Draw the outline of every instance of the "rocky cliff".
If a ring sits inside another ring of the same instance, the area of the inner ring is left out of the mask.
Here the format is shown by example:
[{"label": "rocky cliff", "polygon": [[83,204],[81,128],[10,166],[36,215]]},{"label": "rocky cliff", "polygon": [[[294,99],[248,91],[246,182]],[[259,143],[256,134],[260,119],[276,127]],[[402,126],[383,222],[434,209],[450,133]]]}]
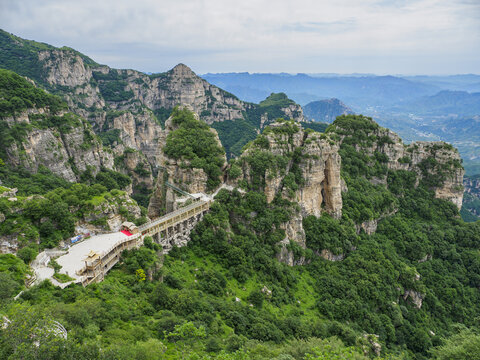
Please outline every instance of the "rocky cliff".
[{"label": "rocky cliff", "polygon": [[[128,146],[146,153],[151,165],[157,165],[153,150],[159,148],[157,141],[160,126],[168,117],[172,109],[177,105],[188,105],[208,124],[230,120],[246,120],[260,128],[279,117],[303,121],[302,107],[290,100],[281,102],[279,109],[273,110],[270,97],[258,105],[241,101],[235,96],[209,83],[198,76],[183,63],[166,72],[148,75],[134,70],[117,70],[97,63],[86,56],[70,48],[58,48],[45,44],[25,40],[0,30],[0,49],[6,53],[0,60],[0,66],[17,72],[21,75],[31,77],[42,86],[50,91],[54,91],[66,99],[71,110],[89,120],[98,134],[116,129],[121,130],[117,137],[119,141],[131,142]],[[125,121],[125,129],[116,123]],[[132,117],[137,125],[133,129],[131,123]],[[17,52],[24,54],[21,59],[16,56]],[[132,135],[132,128],[134,133],[139,136],[137,140]],[[121,117],[117,112],[123,112]],[[144,126],[150,131],[145,131]]]},{"label": "rocky cliff", "polygon": [[[263,188],[269,203],[278,195],[298,202],[302,210],[302,216],[313,215],[318,216],[325,211],[337,218],[341,216],[342,205],[340,172],[341,162],[337,144],[326,136],[308,129],[304,130],[299,123],[288,121],[279,121],[272,124],[251,144],[240,158],[239,163],[242,167],[242,178],[251,184],[260,184]],[[262,157],[271,162],[259,168],[256,160]]]},{"label": "rocky cliff", "polygon": [[295,260],[292,252],[288,247],[292,241],[302,248],[306,247],[304,230],[302,222],[304,217],[310,215],[318,216],[325,211],[337,219],[341,216],[342,210],[341,180],[340,175],[341,160],[338,150],[338,145],[329,137],[308,129],[304,130],[298,122],[280,120],[266,128],[263,133],[255,141],[251,143],[239,159],[233,162],[228,172],[228,184],[247,184],[250,189],[264,192],[268,203],[272,202],[277,196],[299,204],[299,208],[292,215],[289,221],[284,224],[285,238],[281,243],[282,249],[279,254],[279,260],[291,265],[303,262],[302,258]]},{"label": "rocky cliff", "polygon": [[[226,166],[226,156],[216,130],[208,127],[200,121],[198,114],[194,113],[192,108],[188,106],[177,107],[165,124],[165,140],[162,145],[163,155],[160,172],[149,204],[149,216],[156,217],[176,209],[175,199],[184,195],[184,192],[191,194],[214,192],[223,182],[223,170]],[[206,169],[213,169],[213,174]],[[204,147],[208,147],[209,150],[205,151]],[[185,152],[185,148],[190,149]]]},{"label": "rocky cliff", "polygon": [[464,185],[465,191],[464,193],[463,204],[461,212],[462,218],[466,221],[473,222],[480,219],[480,175],[475,175],[473,176],[465,176],[464,181]]},{"label": "rocky cliff", "polygon": [[13,168],[20,167],[36,173],[41,165],[49,169],[54,173],[70,181],[78,180],[81,173],[89,168],[94,176],[101,167],[113,168],[113,155],[104,150],[100,141],[93,131],[91,125],[82,118],[65,110],[66,105],[57,98],[41,90],[34,87],[31,83],[12,72],[3,70],[0,74],[0,90],[3,103],[0,119],[2,142],[0,149],[0,157]]},{"label": "rocky cliff", "polygon": [[480,198],[480,175],[476,175],[474,176],[465,176],[464,178],[464,182],[465,192],[472,195],[477,197]]}]

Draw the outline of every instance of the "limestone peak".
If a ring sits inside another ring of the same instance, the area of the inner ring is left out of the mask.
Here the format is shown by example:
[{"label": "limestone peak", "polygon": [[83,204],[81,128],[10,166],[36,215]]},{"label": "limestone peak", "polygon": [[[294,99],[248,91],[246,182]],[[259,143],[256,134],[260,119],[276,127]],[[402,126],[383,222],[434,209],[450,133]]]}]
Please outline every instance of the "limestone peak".
[{"label": "limestone peak", "polygon": [[196,76],[196,75],[189,67],[182,63],[179,63],[171,70],[172,74],[179,76],[188,77]]}]

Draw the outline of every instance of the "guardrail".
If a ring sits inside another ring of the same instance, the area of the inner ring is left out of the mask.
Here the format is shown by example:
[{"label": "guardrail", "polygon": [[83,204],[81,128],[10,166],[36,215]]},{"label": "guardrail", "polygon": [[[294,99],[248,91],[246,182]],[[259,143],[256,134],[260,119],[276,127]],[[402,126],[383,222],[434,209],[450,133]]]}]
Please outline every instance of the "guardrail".
[{"label": "guardrail", "polygon": [[196,202],[195,202],[187,206],[174,211],[160,218],[153,221],[140,226],[138,231],[142,232],[151,228],[168,220],[191,210],[202,206],[208,203],[210,203],[206,201],[201,200]]}]

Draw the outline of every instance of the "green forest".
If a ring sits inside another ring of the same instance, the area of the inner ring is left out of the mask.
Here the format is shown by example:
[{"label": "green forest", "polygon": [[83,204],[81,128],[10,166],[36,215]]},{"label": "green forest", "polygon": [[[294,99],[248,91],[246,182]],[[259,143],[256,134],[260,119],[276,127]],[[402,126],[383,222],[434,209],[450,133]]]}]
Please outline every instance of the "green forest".
[{"label": "green forest", "polygon": [[[63,290],[45,282],[23,292],[17,301],[13,301],[29,271],[25,264],[32,258],[25,256],[21,260],[11,255],[0,255],[2,313],[11,324],[0,330],[0,357],[7,359],[210,359],[478,359],[480,302],[478,287],[480,283],[480,223],[464,223],[453,203],[435,198],[432,186],[442,181],[442,175],[425,177],[416,185],[416,174],[406,171],[387,171],[384,157],[364,153],[366,146],[391,141],[376,135],[379,126],[368,117],[348,115],[338,119],[325,130],[330,138],[343,137],[340,150],[343,162],[342,171],[348,190],[343,196],[343,216],[338,220],[327,215],[304,218],[307,249],[289,244],[296,259],[305,258],[304,265],[290,267],[278,261],[279,241],[286,237],[282,226],[297,210],[296,203],[279,196],[268,204],[264,193],[265,177],[272,167],[281,172],[286,161],[298,162],[299,149],[286,157],[271,156],[260,135],[251,145],[246,160],[254,170],[246,192],[221,190],[211,210],[195,228],[187,247],[175,248],[166,256],[161,255],[160,247],[148,238],[140,249],[123,252],[122,259],[101,283],[88,286],[70,285]],[[173,156],[201,163],[211,155],[221,156],[221,151],[202,152],[203,146],[214,143],[207,129],[185,111],[176,110],[174,123],[178,128],[164,150]],[[17,218],[42,236],[43,221],[39,229],[36,221],[48,215],[50,198],[65,202],[65,207],[91,203],[91,197],[108,196],[105,185],[73,185],[68,189],[46,190],[44,205],[33,201]],[[356,232],[355,223],[383,217],[373,235]],[[296,166],[292,166],[283,187],[294,189],[304,182]],[[294,123],[285,122],[283,127],[267,130],[291,136],[299,129]],[[344,256],[344,260],[331,262],[317,255],[322,248]],[[68,339],[60,338],[51,330],[56,320],[68,330]],[[388,185],[374,185],[367,179],[385,175]],[[413,302],[413,293],[422,299],[421,308]],[[64,228],[51,217],[51,224],[61,232]],[[203,136],[193,136],[188,129],[196,129]]]}]

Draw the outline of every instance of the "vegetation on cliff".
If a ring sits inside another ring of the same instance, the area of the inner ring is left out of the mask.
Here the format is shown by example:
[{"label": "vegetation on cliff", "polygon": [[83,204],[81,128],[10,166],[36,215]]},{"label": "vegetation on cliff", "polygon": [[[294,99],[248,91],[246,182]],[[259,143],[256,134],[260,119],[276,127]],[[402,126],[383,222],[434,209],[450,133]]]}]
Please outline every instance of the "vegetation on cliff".
[{"label": "vegetation on cliff", "polygon": [[181,165],[187,168],[200,168],[204,170],[208,177],[207,184],[207,189],[215,189],[220,183],[220,178],[222,174],[221,169],[224,163],[224,150],[218,143],[215,135],[206,124],[196,119],[193,113],[187,109],[175,108],[172,112],[171,116],[174,129],[168,134],[166,144],[163,150],[166,155],[174,159],[184,161]]},{"label": "vegetation on cliff", "polygon": [[43,108],[47,109],[54,114],[61,110],[66,110],[66,105],[59,97],[49,94],[42,90],[34,87],[28,80],[11,71],[3,69],[0,69],[0,118],[2,118],[15,115],[27,109],[36,108]]},{"label": "vegetation on cliff", "polygon": [[480,175],[476,175],[470,176],[464,178],[465,191],[464,195],[463,204],[461,211],[462,219],[468,222],[474,222],[480,219]]},{"label": "vegetation on cliff", "polygon": [[[39,58],[39,51],[52,50],[58,49],[51,45],[30,40],[23,39],[0,29],[0,47],[3,51],[0,51],[0,67],[14,71],[19,74],[26,76],[48,87],[48,84],[45,79],[45,72],[43,67],[43,63]],[[87,66],[96,65],[93,60],[73,49],[64,46],[61,50],[70,52],[81,57]]]}]

